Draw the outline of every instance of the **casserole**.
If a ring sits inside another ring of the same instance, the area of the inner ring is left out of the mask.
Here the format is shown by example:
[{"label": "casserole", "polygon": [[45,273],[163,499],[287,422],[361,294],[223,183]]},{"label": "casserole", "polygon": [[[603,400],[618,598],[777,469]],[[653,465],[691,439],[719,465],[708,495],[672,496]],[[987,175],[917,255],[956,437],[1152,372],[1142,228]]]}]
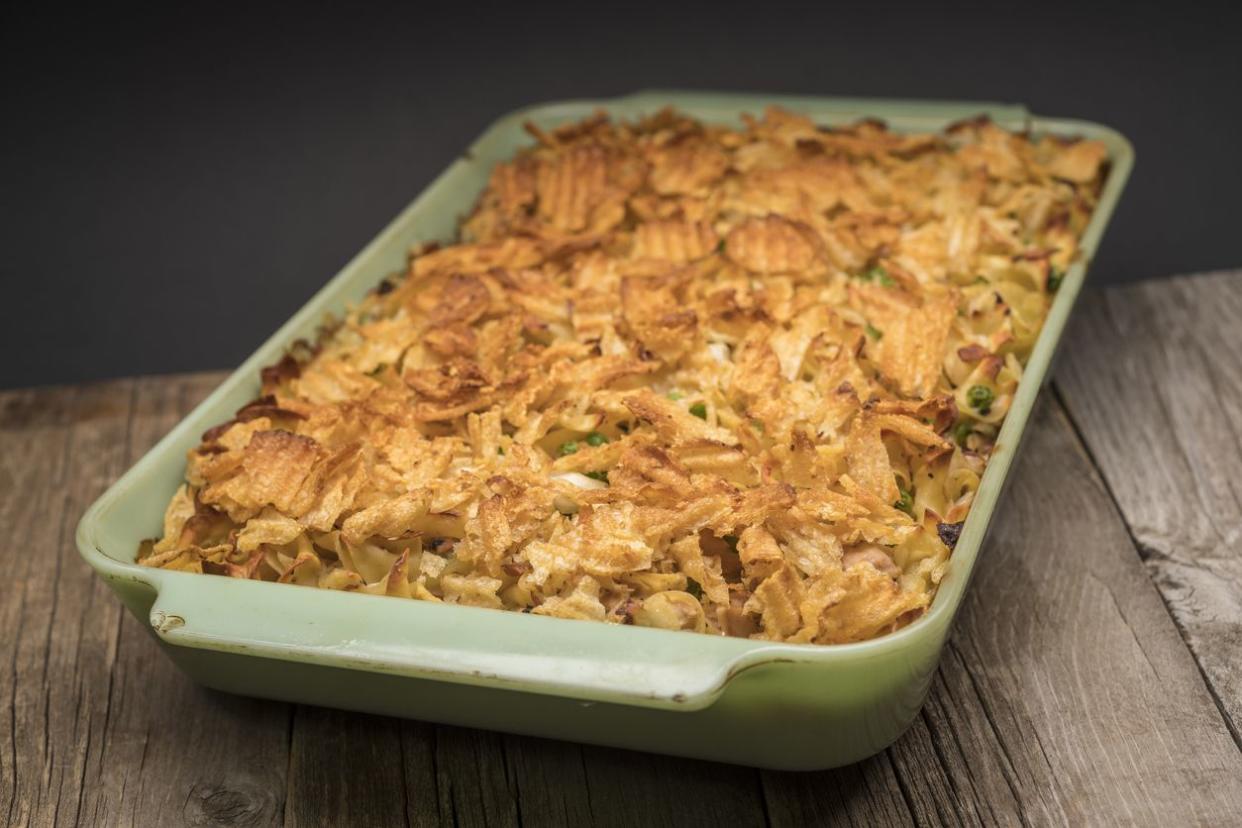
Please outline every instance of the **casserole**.
[{"label": "casserole", "polygon": [[[679,635],[659,630],[565,623],[548,618],[328,592],[286,589],[268,584],[140,568],[131,563],[138,540],[156,534],[165,500],[180,480],[185,452],[203,431],[255,396],[259,366],[275,361],[288,343],[310,334],[325,312],[337,312],[402,265],[411,244],[450,237],[456,216],[467,211],[495,163],[509,158],[523,142],[522,121],[546,128],[581,118],[600,106],[625,119],[671,105],[703,121],[728,121],[772,102],[831,125],[877,115],[898,130],[930,130],[983,111],[1004,128],[1077,134],[1103,142],[1110,154],[1111,172],[1080,244],[1089,259],[1132,163],[1125,139],[1094,124],[1031,118],[1019,107],[732,96],[651,92],[617,100],[543,105],[502,119],[220,388],[102,497],[84,517],[78,536],[83,554],[140,617],[145,617],[175,662],[201,683],[235,692],[772,767],[811,768],[850,763],[882,748],[902,733],[919,708],[1034,398],[1084,274],[1084,259],[1070,267],[1045,322],[934,604],[926,616],[884,639],[830,647]],[[764,736],[776,728],[789,735],[779,744]]]}]

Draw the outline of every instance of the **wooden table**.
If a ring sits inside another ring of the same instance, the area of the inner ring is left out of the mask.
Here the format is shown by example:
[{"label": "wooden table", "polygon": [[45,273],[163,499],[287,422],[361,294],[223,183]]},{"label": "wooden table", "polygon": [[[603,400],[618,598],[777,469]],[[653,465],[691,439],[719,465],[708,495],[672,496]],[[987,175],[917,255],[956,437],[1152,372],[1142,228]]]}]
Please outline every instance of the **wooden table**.
[{"label": "wooden table", "polygon": [[1086,296],[1062,351],[1061,364],[1028,432],[1027,442],[925,708],[912,730],[885,752],[856,766],[823,773],[778,773],[226,696],[190,685],[77,556],[72,532],[85,506],[222,378],[217,372],[0,393],[0,526],[4,526],[0,696],[9,702],[0,724],[0,812],[10,824],[268,825],[554,825],[1065,824],[1237,825],[1242,818],[1242,270],[1113,289]]}]

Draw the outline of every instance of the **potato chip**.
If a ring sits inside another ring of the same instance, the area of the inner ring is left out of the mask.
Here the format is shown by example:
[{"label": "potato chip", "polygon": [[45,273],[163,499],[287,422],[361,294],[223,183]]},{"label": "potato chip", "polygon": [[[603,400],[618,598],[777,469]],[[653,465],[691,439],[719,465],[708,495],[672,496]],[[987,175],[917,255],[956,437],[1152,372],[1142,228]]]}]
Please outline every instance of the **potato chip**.
[{"label": "potato chip", "polygon": [[777,215],[769,215],[763,218],[748,219],[731,230],[725,241],[725,253],[734,262],[746,269],[760,274],[783,273],[800,273],[811,269],[817,262],[817,252],[809,230]]},{"label": "potato chip", "polygon": [[675,219],[648,221],[638,225],[634,233],[634,257],[650,258],[680,263],[696,260],[715,252],[718,242],[717,234],[707,222],[693,222]]},{"label": "potato chip", "polygon": [[893,310],[877,317],[873,339],[868,345],[868,353],[874,352],[876,362],[881,372],[895,383],[899,391],[907,397],[926,398],[932,394],[940,380],[951,326],[957,312],[956,302],[950,294],[928,300],[921,308],[905,310]]},{"label": "potato chip", "polygon": [[1048,164],[1048,171],[1052,176],[1080,184],[1085,184],[1096,180],[1099,175],[1101,166],[1106,162],[1108,155],[1106,147],[1099,141],[1080,140],[1058,149]]},{"label": "potato chip", "polygon": [[726,171],[730,162],[729,156],[719,148],[705,142],[682,143],[670,148],[662,148],[655,152],[649,182],[652,189],[662,195],[705,195],[709,189]]}]

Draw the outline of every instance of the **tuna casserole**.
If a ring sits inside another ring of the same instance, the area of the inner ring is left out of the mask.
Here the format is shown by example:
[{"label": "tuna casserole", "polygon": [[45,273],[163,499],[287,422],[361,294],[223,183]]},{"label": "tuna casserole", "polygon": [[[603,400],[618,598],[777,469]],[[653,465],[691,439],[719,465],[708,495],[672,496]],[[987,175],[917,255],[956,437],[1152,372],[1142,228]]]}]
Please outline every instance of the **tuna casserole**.
[{"label": "tuna casserole", "polygon": [[738,127],[706,125],[669,110],[630,124],[599,116],[549,132],[530,126],[534,144],[494,170],[456,245],[416,247],[405,272],[384,280],[363,301],[262,373],[262,395],[207,433],[188,457],[186,481],[168,505],[162,538],[143,543],[137,559],[146,566],[580,619],[814,644],[865,640],[899,628],[926,612],[941,579],[1040,327],[1100,192],[1108,158],[1100,142],[1012,133],[982,119],[956,124],[940,134],[897,134],[874,120],[829,130],[787,111],[773,110]]}]

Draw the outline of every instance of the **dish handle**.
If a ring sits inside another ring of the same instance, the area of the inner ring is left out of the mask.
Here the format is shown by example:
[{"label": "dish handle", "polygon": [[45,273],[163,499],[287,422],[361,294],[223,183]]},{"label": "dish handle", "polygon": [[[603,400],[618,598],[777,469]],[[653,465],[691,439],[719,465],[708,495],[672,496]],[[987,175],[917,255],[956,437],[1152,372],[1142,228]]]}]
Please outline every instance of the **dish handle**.
[{"label": "dish handle", "polygon": [[770,660],[790,660],[777,644],[626,626],[573,621],[519,613],[498,617],[502,611],[176,572],[161,572],[157,583],[158,595],[150,611],[151,630],[167,645],[466,684],[569,697],[586,702],[609,702],[673,710],[695,710],[710,706],[739,671]]}]

